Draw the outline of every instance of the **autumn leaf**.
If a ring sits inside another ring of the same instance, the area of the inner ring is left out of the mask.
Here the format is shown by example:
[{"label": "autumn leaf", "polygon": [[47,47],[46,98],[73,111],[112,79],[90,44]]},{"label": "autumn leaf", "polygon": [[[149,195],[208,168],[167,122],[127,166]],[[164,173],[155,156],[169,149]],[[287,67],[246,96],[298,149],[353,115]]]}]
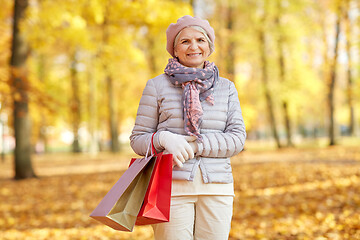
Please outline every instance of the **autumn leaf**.
[{"label": "autumn leaf", "polygon": [[[235,182],[235,190],[234,211],[230,239],[310,239],[360,239],[360,149],[339,147],[319,150],[293,150],[257,152],[246,151],[232,159]],[[4,240],[26,239],[33,240],[52,239],[56,240],[107,239],[153,239],[153,234],[150,226],[135,227],[134,232],[130,233],[116,231],[90,218],[89,215],[127,167],[130,155],[104,153],[96,156],[86,155],[56,154],[36,155],[34,161],[36,171],[41,178],[18,181],[10,180],[12,165],[9,158],[1,165],[4,171],[0,172],[0,234]]]}]

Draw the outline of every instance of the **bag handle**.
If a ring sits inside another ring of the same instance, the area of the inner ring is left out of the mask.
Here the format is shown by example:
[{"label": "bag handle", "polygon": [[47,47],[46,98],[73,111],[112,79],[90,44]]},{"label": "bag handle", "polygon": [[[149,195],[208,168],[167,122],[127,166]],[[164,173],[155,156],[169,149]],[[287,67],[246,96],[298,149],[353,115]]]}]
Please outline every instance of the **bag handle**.
[{"label": "bag handle", "polygon": [[154,152],[156,155],[157,153],[153,143],[153,138],[156,132],[155,131],[152,135],[151,140],[151,142],[148,147],[147,150],[145,157],[148,157],[148,155],[150,147],[151,145],[151,153],[153,156]]},{"label": "bag handle", "polygon": [[151,139],[152,153],[153,155],[154,153],[157,154],[156,150],[153,143],[153,139],[156,132],[155,131],[152,135]]}]

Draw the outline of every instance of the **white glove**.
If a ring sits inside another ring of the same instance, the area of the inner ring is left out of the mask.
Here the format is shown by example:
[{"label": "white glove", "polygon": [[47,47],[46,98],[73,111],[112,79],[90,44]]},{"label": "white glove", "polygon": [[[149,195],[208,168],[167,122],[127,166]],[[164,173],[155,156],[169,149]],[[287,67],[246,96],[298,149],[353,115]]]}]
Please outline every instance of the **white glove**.
[{"label": "white glove", "polygon": [[196,140],[196,136],[185,136],[177,134],[172,133],[168,131],[161,131],[159,137],[159,142],[161,146],[165,148],[165,151],[173,155],[173,160],[175,164],[181,168],[186,160],[188,160],[194,157],[194,153],[193,149],[188,142],[189,141],[190,142]]},{"label": "white glove", "polygon": [[198,143],[197,145],[196,141],[188,141],[188,142],[192,148],[194,153],[194,156],[198,151]]}]

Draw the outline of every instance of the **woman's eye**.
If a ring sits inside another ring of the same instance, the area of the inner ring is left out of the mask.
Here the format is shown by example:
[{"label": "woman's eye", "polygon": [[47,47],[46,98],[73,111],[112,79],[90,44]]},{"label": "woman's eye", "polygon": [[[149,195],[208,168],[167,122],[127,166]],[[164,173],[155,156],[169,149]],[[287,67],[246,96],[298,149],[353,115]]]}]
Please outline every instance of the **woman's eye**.
[{"label": "woman's eye", "polygon": [[200,39],[197,41],[201,42],[205,42],[205,40],[204,39]]}]

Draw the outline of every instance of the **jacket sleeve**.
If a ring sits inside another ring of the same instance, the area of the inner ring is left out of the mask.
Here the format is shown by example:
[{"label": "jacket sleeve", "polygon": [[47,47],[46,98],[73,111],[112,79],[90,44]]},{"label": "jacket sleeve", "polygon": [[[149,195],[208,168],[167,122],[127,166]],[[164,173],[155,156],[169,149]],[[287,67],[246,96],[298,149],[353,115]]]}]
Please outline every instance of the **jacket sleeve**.
[{"label": "jacket sleeve", "polygon": [[[159,108],[157,98],[157,94],[156,89],[154,83],[151,78],[147,83],[143,91],[142,97],[141,97],[138,109],[134,127],[130,136],[130,144],[135,153],[141,156],[145,156],[148,148],[150,146],[152,134],[156,132],[158,124]],[[157,150],[161,149],[158,138],[158,134],[154,134],[154,145]]]},{"label": "jacket sleeve", "polygon": [[226,125],[224,132],[217,133],[219,132],[200,134],[203,138],[203,142],[198,142],[198,149],[197,156],[217,158],[218,157],[231,157],[241,152],[244,147],[246,136],[246,132],[239,100],[237,91],[235,87],[234,83],[231,82],[229,88],[229,92],[228,111]]}]

